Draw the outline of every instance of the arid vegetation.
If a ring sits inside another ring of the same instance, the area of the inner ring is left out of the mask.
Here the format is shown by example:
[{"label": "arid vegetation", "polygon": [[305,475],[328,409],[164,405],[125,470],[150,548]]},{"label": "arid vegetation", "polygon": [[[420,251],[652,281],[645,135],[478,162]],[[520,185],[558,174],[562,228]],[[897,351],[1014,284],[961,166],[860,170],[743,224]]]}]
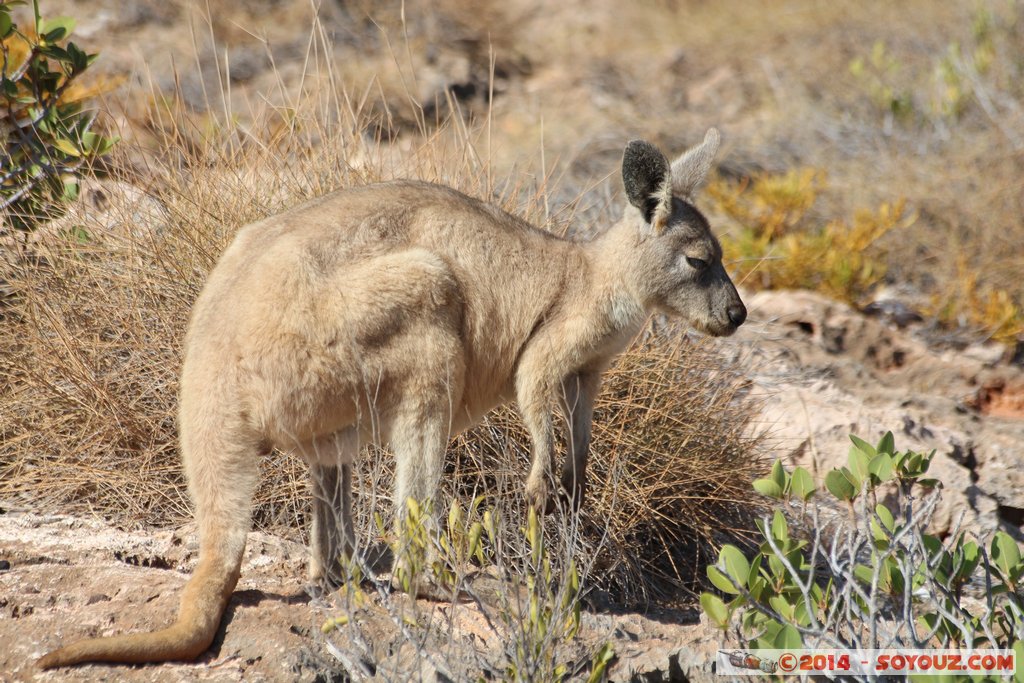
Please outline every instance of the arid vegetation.
[{"label": "arid vegetation", "polygon": [[[1019,356],[1024,330],[1024,64],[1019,55],[1024,19],[1014,2],[857,4],[794,2],[776,8],[739,2],[566,2],[321,3],[317,17],[308,3],[246,0],[217,8],[187,1],[98,2],[87,10],[70,0],[43,0],[46,16],[75,15],[75,43],[99,57],[76,91],[62,91],[78,129],[56,131],[59,167],[51,190],[67,199],[48,217],[36,201],[29,217],[7,212],[0,221],[0,499],[35,509],[99,515],[121,526],[178,527],[190,514],[176,451],[175,400],[181,343],[190,307],[214,261],[240,226],[336,188],[402,176],[437,181],[497,203],[556,233],[585,237],[614,219],[622,201],[618,167],[624,142],[638,136],[678,152],[713,124],[725,134],[724,160],[700,203],[723,240],[727,267],[747,289],[808,288],[862,308],[883,294],[897,297],[926,321],[929,342],[953,347],[994,338]],[[743,376],[745,353],[702,341],[657,322],[612,368],[595,415],[594,491],[578,524],[559,514],[546,520],[547,556],[563,574],[573,561],[598,602],[623,606],[692,604],[724,543],[745,544],[769,501],[750,495],[750,482],[765,474],[764,429]],[[443,510],[455,501],[501,512],[504,554],[487,561],[537,575],[522,493],[529,442],[511,410],[499,412],[451,445]],[[301,540],[308,517],[304,466],[286,453],[266,460],[256,525]],[[360,535],[372,542],[393,542],[377,519],[389,517],[391,468],[387,457],[367,457],[358,474]],[[22,116],[10,97],[0,120]],[[7,35],[11,63],[25,51]],[[19,7],[13,16],[31,23],[31,8]],[[518,666],[542,666],[524,655]]]},{"label": "arid vegetation", "polygon": [[[187,519],[189,507],[176,456],[175,415],[180,346],[191,304],[214,261],[239,226],[335,188],[400,175],[446,182],[476,196],[488,196],[554,231],[568,231],[579,196],[547,221],[548,195],[560,192],[555,179],[542,186],[518,175],[500,175],[483,157],[487,122],[420,123],[418,147],[407,153],[364,135],[376,124],[372,106],[360,107],[346,85],[330,83],[331,62],[309,64],[310,87],[294,94],[287,120],[277,108],[257,112],[244,126],[212,114],[196,115],[177,97],[154,102],[146,113],[156,146],[146,148],[126,143],[107,156],[96,205],[88,196],[61,218],[62,229],[41,228],[9,270],[15,296],[6,310],[4,375],[8,385],[0,428],[4,434],[1,495],[58,510],[86,510],[132,524],[178,525]],[[689,594],[698,564],[754,509],[744,498],[744,484],[762,468],[738,369],[708,370],[718,364],[711,349],[677,336],[659,334],[639,343],[617,364],[598,409],[594,480],[600,482],[581,526],[586,565],[596,567],[593,580],[628,603]],[[528,440],[511,412],[502,412],[455,443],[449,494],[492,490],[511,520],[524,515],[520,487],[528,460]],[[256,525],[288,535],[304,533],[306,469],[288,454],[275,453],[266,463]],[[388,456],[366,457],[360,479],[366,534],[379,535],[371,519],[389,514],[391,467]],[[148,189],[128,191],[138,163],[146,164]],[[611,204],[599,216],[606,225],[615,219]],[[317,26],[313,35],[320,51],[327,45]]]}]

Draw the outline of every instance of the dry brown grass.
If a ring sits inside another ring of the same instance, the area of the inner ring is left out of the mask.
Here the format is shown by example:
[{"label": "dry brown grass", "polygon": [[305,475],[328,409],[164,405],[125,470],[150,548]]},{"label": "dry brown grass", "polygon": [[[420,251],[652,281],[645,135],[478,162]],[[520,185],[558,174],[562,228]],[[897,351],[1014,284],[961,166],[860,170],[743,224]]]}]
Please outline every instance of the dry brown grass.
[{"label": "dry brown grass", "polygon": [[[392,144],[366,137],[388,102],[359,97],[332,81],[330,68],[315,62],[303,90],[282,88],[291,100],[288,109],[265,107],[248,115],[245,126],[232,124],[225,106],[197,116],[174,99],[154,98],[145,115],[154,143],[148,148],[124,145],[112,163],[112,175],[137,187],[105,183],[96,201],[87,199],[11,259],[3,274],[14,290],[0,332],[0,499],[47,510],[100,515],[122,525],[173,526],[188,520],[190,508],[176,453],[175,407],[181,343],[191,305],[217,257],[241,225],[335,188],[401,175],[443,182],[477,196],[488,197],[530,219],[562,233],[572,224],[579,197],[553,206],[547,197],[581,195],[579,188],[553,188],[549,176],[496,176],[486,161],[487,123],[472,127],[457,119]],[[692,586],[704,562],[724,539],[749,527],[749,483],[762,468],[740,372],[726,368],[713,345],[691,341],[681,330],[668,328],[629,349],[612,370],[597,409],[591,496],[574,538],[593,581],[625,604],[681,596]],[[525,514],[521,497],[529,443],[513,413],[505,409],[454,442],[443,500],[486,492],[488,504],[503,509],[513,536]],[[306,470],[295,458],[276,452],[266,460],[255,515],[257,526],[301,538],[306,518]],[[359,478],[361,527],[374,534],[373,515],[389,518],[391,461],[372,453],[362,461]]]}]

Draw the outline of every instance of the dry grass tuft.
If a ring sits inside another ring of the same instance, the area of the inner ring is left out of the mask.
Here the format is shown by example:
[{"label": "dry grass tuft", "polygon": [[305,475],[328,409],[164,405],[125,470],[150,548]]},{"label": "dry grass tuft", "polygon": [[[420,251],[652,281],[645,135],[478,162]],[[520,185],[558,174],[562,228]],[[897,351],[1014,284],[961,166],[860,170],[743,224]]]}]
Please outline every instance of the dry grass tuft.
[{"label": "dry grass tuft", "polygon": [[[8,245],[3,274],[13,294],[0,313],[0,499],[44,509],[97,514],[123,525],[175,526],[188,519],[190,508],[176,453],[176,395],[181,347],[190,308],[215,260],[240,226],[335,188],[399,176],[438,181],[495,201],[539,224],[549,214],[548,228],[563,233],[572,222],[576,201],[552,208],[544,198],[555,193],[544,174],[535,182],[492,177],[483,146],[487,127],[472,128],[457,120],[392,144],[372,139],[363,131],[381,129],[373,119],[387,103],[349,95],[324,66],[302,91],[289,92],[290,107],[255,111],[247,125],[228,125],[213,106],[200,116],[172,101],[155,97],[146,115],[155,147],[122,146],[111,165],[113,179],[101,180],[60,222],[40,231],[30,244]],[[761,466],[742,378],[724,367],[712,344],[694,343],[680,330],[668,329],[630,348],[610,372],[597,409],[590,498],[572,539],[592,580],[624,604],[682,596],[724,537],[743,531],[754,507],[745,494]],[[524,516],[522,483],[528,463],[528,440],[514,414],[503,409],[453,443],[444,500],[485,493],[492,507],[502,507],[513,536]],[[266,460],[255,516],[257,526],[295,537],[303,535],[307,513],[305,468],[295,458],[276,452]],[[374,515],[389,519],[391,461],[369,454],[359,474],[361,528],[372,532]],[[560,196],[582,194],[577,188],[558,188]]]},{"label": "dry grass tuft", "polygon": [[752,528],[752,515],[763,510],[763,504],[750,498],[748,483],[759,476],[765,466],[758,456],[759,440],[750,422],[756,410],[745,394],[745,381],[737,364],[728,365],[709,343],[691,340],[675,329],[626,351],[609,374],[595,414],[595,444],[592,481],[605,483],[596,490],[585,521],[592,532],[607,530],[607,546],[597,561],[600,578],[613,594],[628,602],[643,599],[661,600],[696,585],[695,575],[703,576],[703,566],[716,557],[717,548],[729,539],[734,542]]}]

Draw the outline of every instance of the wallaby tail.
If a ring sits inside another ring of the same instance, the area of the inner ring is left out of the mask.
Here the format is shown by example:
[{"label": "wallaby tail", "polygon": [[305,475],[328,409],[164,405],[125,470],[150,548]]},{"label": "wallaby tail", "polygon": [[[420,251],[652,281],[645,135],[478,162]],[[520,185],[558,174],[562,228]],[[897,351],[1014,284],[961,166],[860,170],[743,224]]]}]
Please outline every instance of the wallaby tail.
[{"label": "wallaby tail", "polygon": [[215,550],[211,555],[201,558],[196,570],[184,590],[178,617],[172,626],[153,632],[82,640],[49,653],[38,660],[38,666],[42,669],[73,665],[85,662],[139,663],[194,659],[208,649],[214,639],[224,611],[239,577],[241,561],[241,553],[231,558],[218,557]]},{"label": "wallaby tail", "polygon": [[184,588],[176,621],[169,627],[153,632],[84,640],[54,651],[37,660],[41,669],[90,662],[139,663],[195,659],[211,645],[230,597],[239,578],[247,534],[251,524],[252,500],[259,474],[257,441],[234,415],[217,410],[225,402],[213,391],[186,391],[183,373],[180,426],[183,464],[195,507],[200,543],[198,565]]}]

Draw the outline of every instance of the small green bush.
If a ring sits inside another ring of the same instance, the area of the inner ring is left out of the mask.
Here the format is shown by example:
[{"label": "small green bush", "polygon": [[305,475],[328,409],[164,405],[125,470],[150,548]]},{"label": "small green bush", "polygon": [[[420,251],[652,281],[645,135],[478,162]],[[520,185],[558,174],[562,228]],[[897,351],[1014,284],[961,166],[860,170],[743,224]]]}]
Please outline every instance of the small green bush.
[{"label": "small green bush", "polygon": [[97,58],[67,39],[76,24],[71,17],[41,18],[38,0],[33,0],[33,27],[24,31],[14,22],[13,8],[24,3],[19,0],[0,2],[0,129],[4,133],[0,139],[0,211],[5,217],[6,229],[29,231],[54,214],[56,206],[77,197],[79,171],[111,148],[117,138],[106,137],[93,130],[96,114],[83,109],[82,102],[98,90],[78,87],[78,79]]},{"label": "small green bush", "polygon": [[[1024,648],[1024,606],[1021,595],[1024,561],[1017,543],[1005,532],[995,531],[987,545],[972,532],[958,531],[944,540],[926,531],[940,495],[939,481],[926,477],[933,455],[897,450],[890,432],[875,446],[853,436],[847,466],[831,470],[824,478],[824,492],[816,488],[809,472],[800,466],[789,472],[777,461],[768,477],[754,481],[755,490],[780,502],[782,506],[757,524],[763,541],[752,556],[729,544],[722,548],[716,564],[706,567],[709,580],[721,593],[703,592],[700,601],[709,619],[725,630],[732,628],[736,638],[746,647],[771,648],[826,647],[832,648],[957,647]],[[793,518],[800,518],[810,531],[801,535],[790,525]],[[828,506],[818,499],[823,495],[832,496]]]},{"label": "small green bush", "polygon": [[[353,675],[371,675],[357,663],[373,660],[372,647],[368,645],[383,614],[402,637],[398,641],[410,646],[448,678],[462,678],[468,671],[448,667],[460,666],[459,657],[447,661],[442,649],[452,641],[451,625],[461,619],[455,612],[464,609],[482,617],[494,647],[478,649],[475,654],[482,681],[493,677],[511,683],[541,681],[556,683],[569,680],[585,680],[591,683],[602,681],[615,653],[610,641],[589,645],[581,638],[582,574],[573,555],[574,514],[562,510],[548,516],[560,532],[554,545],[546,537],[543,518],[531,507],[522,526],[514,527],[500,507],[483,507],[486,496],[478,495],[466,509],[453,498],[442,529],[429,512],[432,502],[408,498],[401,522],[389,545],[399,563],[391,582],[403,591],[399,596],[386,589],[387,581],[366,580],[377,573],[362,554],[338,558],[348,577],[337,593],[336,607],[320,628],[337,660]],[[432,608],[423,609],[405,596],[429,585],[439,598],[451,601],[448,618],[440,622],[431,616]],[[480,592],[475,583],[480,576],[489,576],[498,583]],[[416,663],[408,662],[412,669],[402,673],[415,677]],[[378,519],[382,533],[386,533],[382,519]]]}]

